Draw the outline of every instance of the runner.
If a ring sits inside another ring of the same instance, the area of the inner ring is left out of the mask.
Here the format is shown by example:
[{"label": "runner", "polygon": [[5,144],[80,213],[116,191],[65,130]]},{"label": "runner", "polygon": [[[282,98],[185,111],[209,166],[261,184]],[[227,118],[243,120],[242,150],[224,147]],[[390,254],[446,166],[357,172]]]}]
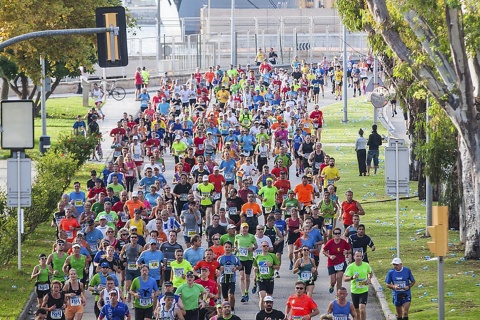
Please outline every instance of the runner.
[{"label": "runner", "polygon": [[324,246],[322,252],[328,259],[327,267],[330,278],[330,283],[329,292],[333,294],[335,283],[337,286],[337,291],[342,285],[343,275],[345,271],[347,266],[346,257],[349,257],[351,248],[349,244],[345,240],[341,239],[341,229],[336,227],[333,231],[334,238],[329,240]]}]

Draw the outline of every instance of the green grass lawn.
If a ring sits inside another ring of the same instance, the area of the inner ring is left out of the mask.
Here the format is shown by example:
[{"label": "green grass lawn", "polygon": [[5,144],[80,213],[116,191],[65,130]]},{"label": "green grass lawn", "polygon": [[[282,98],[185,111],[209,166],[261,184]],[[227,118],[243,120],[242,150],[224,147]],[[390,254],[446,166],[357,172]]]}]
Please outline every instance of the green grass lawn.
[{"label": "green grass lawn", "polygon": [[[0,267],[0,320],[7,319],[17,319],[32,291],[34,285],[34,281],[30,281],[30,275],[35,265],[38,265],[38,255],[41,253],[50,254],[52,251],[52,244],[55,237],[55,228],[50,228],[50,222],[45,222],[38,226],[34,233],[29,236],[22,245],[22,272],[17,272],[17,257],[13,258],[8,265]],[[82,186],[82,190],[85,190],[86,182],[90,177],[90,171],[94,169],[100,172],[105,167],[100,164],[86,164],[75,176],[72,181],[80,181]],[[71,188],[67,193],[73,191],[73,184]]]}]

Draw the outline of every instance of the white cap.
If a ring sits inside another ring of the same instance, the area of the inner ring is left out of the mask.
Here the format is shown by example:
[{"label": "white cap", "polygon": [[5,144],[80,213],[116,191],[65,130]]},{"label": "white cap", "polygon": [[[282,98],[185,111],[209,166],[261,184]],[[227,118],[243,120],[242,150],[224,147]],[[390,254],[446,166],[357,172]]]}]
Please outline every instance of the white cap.
[{"label": "white cap", "polygon": [[395,264],[399,265],[397,264],[402,264],[402,262],[400,258],[394,258],[391,263],[391,264]]},{"label": "white cap", "polygon": [[133,140],[138,140],[138,136],[133,136]]},{"label": "white cap", "polygon": [[177,135],[175,136],[175,140],[180,140],[181,138],[181,136]]},{"label": "white cap", "polygon": [[275,301],[274,300],[272,296],[264,296],[266,297],[262,300],[265,302],[270,301],[271,302]]},{"label": "white cap", "polygon": [[209,177],[206,175],[205,174],[202,178],[202,181],[206,182],[204,181],[209,181]]},{"label": "white cap", "polygon": [[132,197],[138,197],[138,192],[137,191],[133,191],[132,193]]},{"label": "white cap", "polygon": [[213,170],[216,171],[220,170],[219,167],[220,166],[214,166]]}]

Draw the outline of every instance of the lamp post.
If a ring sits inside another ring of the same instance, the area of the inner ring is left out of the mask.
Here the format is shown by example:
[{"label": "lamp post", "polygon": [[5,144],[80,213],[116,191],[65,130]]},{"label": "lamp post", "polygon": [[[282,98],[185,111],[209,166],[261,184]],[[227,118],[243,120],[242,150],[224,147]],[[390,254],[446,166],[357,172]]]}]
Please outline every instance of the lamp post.
[{"label": "lamp post", "polygon": [[236,55],[235,36],[235,0],[231,0],[231,63],[232,65],[236,65]]}]

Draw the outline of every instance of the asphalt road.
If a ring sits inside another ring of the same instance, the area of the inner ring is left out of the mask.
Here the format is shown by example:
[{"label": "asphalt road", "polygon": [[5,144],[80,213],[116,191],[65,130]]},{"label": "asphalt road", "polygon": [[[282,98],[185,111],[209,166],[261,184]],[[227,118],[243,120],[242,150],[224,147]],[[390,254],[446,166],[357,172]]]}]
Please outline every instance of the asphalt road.
[{"label": "asphalt road", "polygon": [[[106,117],[104,121],[99,121],[101,130],[106,140],[102,144],[105,159],[111,152],[110,147],[112,140],[108,135],[109,131],[116,126],[116,122],[122,117],[122,113],[135,114],[139,106],[139,102],[135,101],[132,94],[128,94],[126,98],[122,101],[117,101],[109,99],[103,109],[104,113]],[[287,253],[287,248],[285,248],[280,271],[280,278],[275,279],[275,288],[273,296],[275,300],[273,308],[284,311],[288,296],[294,293],[294,283],[298,277],[288,270],[289,263]],[[314,292],[313,297],[319,308],[321,314],[326,312],[328,304],[335,299],[335,295],[328,292],[329,285],[329,281],[326,264],[326,259],[322,255],[320,260],[319,273]],[[236,291],[236,301],[235,314],[244,319],[255,319],[255,316],[258,311],[258,297],[250,293],[250,301],[246,303],[240,303],[241,295],[239,285]],[[367,309],[367,318],[370,320],[385,319],[384,315],[373,289],[370,285]],[[87,292],[87,303],[84,314],[83,319],[88,320],[96,319],[93,311],[94,297]],[[325,106],[335,102],[330,93],[326,93],[327,97],[320,102],[320,107]],[[167,156],[165,163],[167,168],[173,168],[174,162],[173,157]],[[300,178],[295,177],[295,174],[291,174],[291,183],[293,187],[300,182]],[[167,170],[164,174],[168,182],[171,182],[173,170]],[[151,95],[155,94],[156,88],[148,88]],[[183,237],[179,236],[179,242],[183,245]],[[313,104],[309,104],[309,110],[313,109]],[[349,283],[343,285],[349,290]],[[328,113],[325,117],[328,123]],[[349,92],[349,98],[353,94]],[[85,107],[85,114],[88,110]],[[219,158],[217,154],[217,163]],[[204,240],[204,246],[207,246]],[[71,120],[73,125],[74,119]],[[294,169],[290,172],[294,173]]]}]

